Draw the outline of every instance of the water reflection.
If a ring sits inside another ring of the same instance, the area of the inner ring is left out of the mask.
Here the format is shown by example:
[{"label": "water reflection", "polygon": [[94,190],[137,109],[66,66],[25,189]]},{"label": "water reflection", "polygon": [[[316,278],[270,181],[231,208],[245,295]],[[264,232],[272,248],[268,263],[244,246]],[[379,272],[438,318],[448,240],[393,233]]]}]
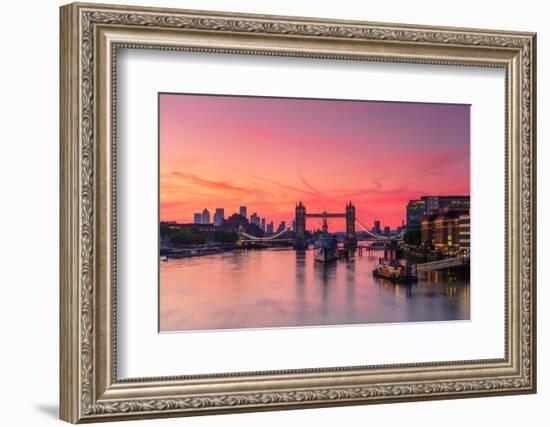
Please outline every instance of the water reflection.
[{"label": "water reflection", "polygon": [[306,291],[305,287],[306,279],[306,272],[305,265],[306,255],[305,257],[306,250],[295,250],[295,266],[296,288],[296,303],[298,308],[297,310],[300,322],[304,322],[305,320],[304,316],[303,316],[306,297]]},{"label": "water reflection", "polygon": [[469,319],[469,280],[466,274],[451,270],[424,273],[414,285],[395,284],[372,277],[372,270],[378,261],[378,255],[356,255],[345,261],[339,261],[327,266],[320,265],[314,261],[311,251],[297,251],[285,249],[237,251],[207,256],[162,262],[160,266],[160,318],[162,331],[223,329],[395,322],[457,320]]}]

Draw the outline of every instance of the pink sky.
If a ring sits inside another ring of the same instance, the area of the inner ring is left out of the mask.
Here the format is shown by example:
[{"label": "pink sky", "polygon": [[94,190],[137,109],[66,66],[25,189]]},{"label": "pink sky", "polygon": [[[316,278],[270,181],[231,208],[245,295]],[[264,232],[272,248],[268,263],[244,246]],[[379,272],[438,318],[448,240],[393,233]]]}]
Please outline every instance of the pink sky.
[{"label": "pink sky", "polygon": [[[461,105],[379,102],[172,94],[160,94],[160,218],[164,221],[193,222],[193,213],[208,208],[212,216],[216,207],[223,207],[227,218],[242,205],[248,206],[248,215],[254,212],[277,225],[282,220],[293,220],[295,203],[301,200],[309,212],[344,212],[346,202],[350,200],[356,205],[356,217],[368,227],[377,219],[393,228],[404,220],[407,201],[425,195],[468,195],[470,191],[469,160],[470,106]],[[334,231],[343,229],[343,221],[334,220]],[[307,228],[316,228],[318,220],[310,220]]]}]

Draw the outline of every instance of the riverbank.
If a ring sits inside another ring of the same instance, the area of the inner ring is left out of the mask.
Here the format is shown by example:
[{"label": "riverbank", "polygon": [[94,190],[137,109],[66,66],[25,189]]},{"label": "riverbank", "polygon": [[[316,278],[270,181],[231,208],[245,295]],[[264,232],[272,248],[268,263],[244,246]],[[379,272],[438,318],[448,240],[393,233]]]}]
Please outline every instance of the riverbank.
[{"label": "riverbank", "polygon": [[256,250],[261,249],[288,247],[292,246],[285,243],[277,245],[253,242],[255,243],[235,244],[211,245],[202,245],[174,248],[160,248],[160,258],[177,259],[194,257],[211,255],[236,250],[248,250],[252,249]]},{"label": "riverbank", "polygon": [[160,248],[160,256],[169,259],[178,259],[210,255],[221,253],[238,249],[242,249],[238,245],[234,244],[230,244],[226,245],[207,246],[180,248]]}]

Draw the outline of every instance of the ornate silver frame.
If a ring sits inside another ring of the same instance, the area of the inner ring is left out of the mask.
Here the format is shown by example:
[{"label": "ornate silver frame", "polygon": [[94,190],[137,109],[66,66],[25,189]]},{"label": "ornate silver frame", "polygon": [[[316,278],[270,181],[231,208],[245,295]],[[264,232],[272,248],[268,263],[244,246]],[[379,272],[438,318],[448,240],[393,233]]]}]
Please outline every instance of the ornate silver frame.
[{"label": "ornate silver frame", "polygon": [[[190,415],[496,395],[534,393],[536,389],[535,282],[536,278],[535,95],[535,34],[527,33],[343,21],[90,4],[73,4],[61,7],[61,39],[60,124],[61,146],[60,350],[61,418],[71,423]],[[115,151],[116,53],[118,47],[162,49],[363,60],[499,67],[506,69],[506,165],[506,332],[504,359],[263,372],[168,378],[116,379],[116,266]]]}]

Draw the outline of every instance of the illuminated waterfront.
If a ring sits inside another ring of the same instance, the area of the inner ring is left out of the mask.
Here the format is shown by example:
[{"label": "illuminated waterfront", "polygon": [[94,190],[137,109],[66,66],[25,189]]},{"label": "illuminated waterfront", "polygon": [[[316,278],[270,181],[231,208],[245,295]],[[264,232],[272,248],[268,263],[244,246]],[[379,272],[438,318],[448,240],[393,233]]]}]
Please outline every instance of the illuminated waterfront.
[{"label": "illuminated waterfront", "polygon": [[393,284],[383,279],[374,278],[371,273],[383,252],[376,252],[372,255],[356,256],[347,261],[339,261],[326,265],[315,263],[312,250],[302,251],[287,248],[274,248],[259,250],[238,250],[205,256],[170,260],[160,263],[160,331],[172,331],[357,324],[426,321],[468,320],[470,316],[469,274],[463,274],[460,269],[438,271],[420,274],[418,283],[406,285]]}]

